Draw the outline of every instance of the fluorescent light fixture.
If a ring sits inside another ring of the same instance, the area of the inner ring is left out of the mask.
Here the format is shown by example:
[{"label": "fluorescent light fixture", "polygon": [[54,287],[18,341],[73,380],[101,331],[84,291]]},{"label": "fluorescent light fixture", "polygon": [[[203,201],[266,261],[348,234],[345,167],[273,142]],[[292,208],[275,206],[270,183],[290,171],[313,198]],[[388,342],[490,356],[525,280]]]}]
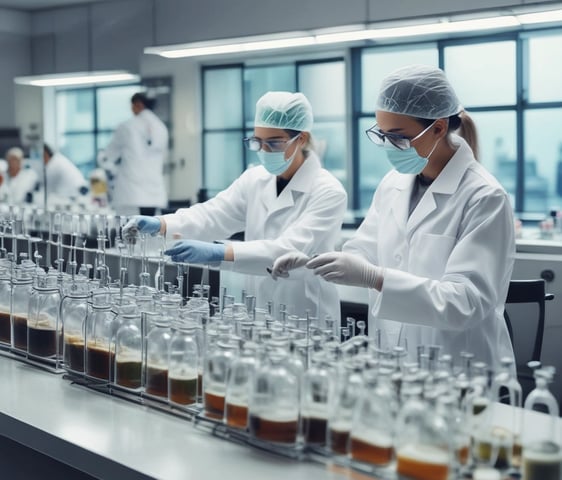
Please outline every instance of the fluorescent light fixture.
[{"label": "fluorescent light fixture", "polygon": [[41,75],[35,76],[15,77],[14,82],[18,84],[45,87],[58,86],[82,85],[115,82],[139,81],[139,76],[125,71],[100,71],[98,72],[80,72],[64,74]]},{"label": "fluorescent light fixture", "polygon": [[517,20],[522,24],[548,23],[554,22],[558,22],[562,21],[562,10],[553,10],[549,11],[539,12],[534,13],[520,14],[516,16]]},{"label": "fluorescent light fixture", "polygon": [[197,42],[189,44],[175,45],[156,47],[148,47],[144,49],[144,53],[149,54],[156,54],[168,58],[179,58],[208,55],[225,54],[287,48],[313,45],[315,42],[313,35],[303,34],[295,31],[292,36],[283,36],[283,34],[246,37],[233,39],[226,39],[221,41],[203,42]]}]

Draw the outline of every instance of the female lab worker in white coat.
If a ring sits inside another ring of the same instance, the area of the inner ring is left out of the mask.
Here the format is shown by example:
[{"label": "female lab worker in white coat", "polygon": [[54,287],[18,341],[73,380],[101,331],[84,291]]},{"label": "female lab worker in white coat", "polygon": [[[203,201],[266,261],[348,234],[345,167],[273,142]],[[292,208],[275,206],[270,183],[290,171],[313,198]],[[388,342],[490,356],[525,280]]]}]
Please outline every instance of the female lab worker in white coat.
[{"label": "female lab worker in white coat", "polygon": [[366,132],[370,139],[385,152],[394,169],[384,177],[377,189],[366,217],[354,236],[344,245],[342,251],[323,254],[309,261],[301,254],[289,254],[277,260],[274,266],[274,275],[285,275],[291,267],[304,264],[329,282],[367,287],[370,294],[369,329],[381,328],[391,343],[406,339],[410,356],[415,353],[417,345],[442,345],[445,352],[456,356],[465,350],[496,368],[502,356],[514,356],[503,315],[503,310],[515,257],[513,215],[508,196],[496,179],[475,159],[475,148],[453,132],[460,129],[467,138],[476,139],[474,125],[463,110],[443,71],[433,67],[414,65],[397,70],[384,79],[376,107],[376,124]]},{"label": "female lab worker in white coat", "polygon": [[[166,252],[174,261],[205,264],[223,261],[221,268],[229,268],[250,275],[251,285],[247,285],[248,293],[256,295],[258,306],[265,306],[268,301],[286,304],[290,312],[303,317],[307,310],[322,319],[327,314],[339,319],[339,300],[335,286],[320,280],[309,272],[287,282],[275,282],[266,271],[276,258],[287,252],[297,249],[310,255],[334,250],[339,234],[347,203],[346,193],[339,181],[321,166],[318,156],[309,147],[313,118],[311,106],[303,93],[269,92],[260,98],[256,106],[254,136],[243,139],[246,147],[256,152],[261,164],[247,170],[225,190],[209,201],[160,217],[136,217],[125,226],[124,234],[165,232],[169,238],[178,233],[185,239]],[[245,231],[245,242],[209,243],[215,240],[223,240],[240,231]]]}]

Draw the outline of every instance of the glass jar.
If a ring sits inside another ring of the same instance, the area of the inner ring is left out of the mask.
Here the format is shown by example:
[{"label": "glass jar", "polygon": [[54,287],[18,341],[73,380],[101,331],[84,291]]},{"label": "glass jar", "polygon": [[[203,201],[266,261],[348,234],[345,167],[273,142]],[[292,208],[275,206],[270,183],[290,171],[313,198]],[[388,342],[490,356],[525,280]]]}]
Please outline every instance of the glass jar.
[{"label": "glass jar", "polygon": [[85,279],[77,282],[70,286],[67,294],[62,298],[60,306],[60,316],[62,324],[63,334],[63,359],[66,370],[76,373],[83,374],[85,362],[85,332],[86,320],[88,315],[89,293],[89,286],[87,280]]},{"label": "glass jar", "polygon": [[226,388],[228,377],[228,373],[231,363],[237,354],[238,346],[233,342],[231,342],[223,333],[217,342],[215,347],[208,351],[205,359],[205,363],[203,385],[203,391],[205,415],[212,419],[222,420],[224,416]]},{"label": "glass jar", "polygon": [[2,266],[0,269],[0,344],[10,347],[12,343],[12,339],[10,315],[11,293],[11,280],[10,269],[6,266]]},{"label": "glass jar", "polygon": [[28,345],[27,325],[29,306],[29,301],[32,290],[32,279],[31,270],[17,266],[15,274],[12,280],[11,316],[13,351],[27,354]]},{"label": "glass jar", "polygon": [[235,428],[246,429],[248,422],[248,409],[250,392],[256,368],[257,362],[258,345],[247,340],[243,345],[239,356],[233,359],[230,365],[228,375],[225,399],[225,414],[224,418],[227,425]]},{"label": "glass jar", "polygon": [[297,376],[288,365],[289,355],[286,349],[274,347],[269,353],[267,363],[257,368],[252,386],[249,409],[249,422],[250,432],[253,438],[262,441],[292,446],[296,444],[299,431],[299,381]]},{"label": "glass jar", "polygon": [[118,386],[131,390],[141,390],[142,380],[143,338],[141,328],[141,315],[136,306],[127,305],[119,307],[119,312],[116,322],[119,326],[115,336],[115,360],[114,383]]},{"label": "glass jar", "polygon": [[184,407],[193,404],[197,402],[199,377],[199,363],[200,352],[197,337],[197,324],[191,323],[184,321],[178,321],[172,328],[172,336],[170,341],[168,375],[168,399],[170,404],[180,407]]},{"label": "glass jar", "polygon": [[170,328],[172,321],[170,317],[164,314],[158,314],[154,320],[154,325],[147,335],[146,342],[146,350],[144,366],[145,376],[145,383],[144,388],[145,394],[162,399],[168,399],[168,377],[169,349],[172,333]]},{"label": "glass jar", "polygon": [[114,336],[117,330],[116,319],[116,314],[112,309],[112,298],[110,293],[106,289],[93,293],[91,308],[87,315],[86,324],[86,358],[85,367],[86,375],[90,378],[109,382],[113,380],[114,364],[115,359],[114,348]]}]

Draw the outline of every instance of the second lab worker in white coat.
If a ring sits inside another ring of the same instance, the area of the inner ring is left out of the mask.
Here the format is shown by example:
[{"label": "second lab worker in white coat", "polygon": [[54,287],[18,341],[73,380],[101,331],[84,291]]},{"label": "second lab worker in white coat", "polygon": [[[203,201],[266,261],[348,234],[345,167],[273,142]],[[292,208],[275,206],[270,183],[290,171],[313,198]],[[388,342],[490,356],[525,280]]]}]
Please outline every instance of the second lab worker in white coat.
[{"label": "second lab worker in white coat", "polygon": [[149,109],[150,101],[144,94],[136,93],[131,100],[131,107],[134,114],[132,118],[120,124],[115,131],[110,142],[98,157],[98,161],[102,167],[111,172],[115,177],[111,194],[111,204],[118,214],[142,214],[153,215],[156,208],[167,207],[168,199],[163,171],[165,161],[168,151],[168,143],[169,137],[168,130],[164,123]]},{"label": "second lab worker in white coat", "polygon": [[[339,181],[321,166],[320,161],[314,151],[305,148],[312,125],[312,112],[308,100],[300,93],[268,92],[257,103],[253,137],[245,139],[246,147],[258,152],[262,165],[249,168],[225,190],[212,199],[158,219],[141,217],[133,220],[125,230],[137,230],[154,233],[165,228],[167,235],[179,234],[186,239],[167,252],[174,261],[186,261],[192,263],[209,263],[223,261],[221,268],[229,268],[249,275],[250,284],[246,284],[247,293],[256,295],[258,306],[264,307],[268,301],[286,304],[290,312],[304,317],[306,310],[322,319],[327,315],[339,320],[339,299],[335,287],[315,277],[309,272],[288,282],[277,282],[270,277],[266,270],[280,254],[297,249],[313,254],[329,251],[336,245],[347,204],[346,193]],[[245,231],[245,241],[222,244],[206,243],[215,240],[223,240],[240,231]]]},{"label": "second lab worker in white coat", "polygon": [[53,200],[58,199],[64,199],[77,198],[84,195],[88,192],[87,184],[82,174],[75,164],[68,158],[59,152],[55,152],[46,144],[43,145],[43,157],[45,165],[46,184],[48,197]]},{"label": "second lab worker in white coat", "polygon": [[410,358],[415,359],[417,346],[439,345],[454,358],[464,351],[469,352],[492,368],[498,368],[502,357],[514,357],[503,313],[515,255],[513,215],[508,196],[496,179],[475,159],[475,152],[463,138],[452,133],[457,129],[473,140],[476,132],[443,72],[435,67],[413,65],[394,72],[384,79],[376,110],[377,124],[367,131],[369,138],[385,152],[394,169],[387,174],[378,186],[368,213],[354,236],[343,246],[342,251],[323,254],[309,260],[302,254],[289,254],[277,260],[274,266],[274,274],[285,273],[293,266],[304,265],[327,281],[369,288],[370,297],[369,332],[380,329],[391,345],[406,344]]}]

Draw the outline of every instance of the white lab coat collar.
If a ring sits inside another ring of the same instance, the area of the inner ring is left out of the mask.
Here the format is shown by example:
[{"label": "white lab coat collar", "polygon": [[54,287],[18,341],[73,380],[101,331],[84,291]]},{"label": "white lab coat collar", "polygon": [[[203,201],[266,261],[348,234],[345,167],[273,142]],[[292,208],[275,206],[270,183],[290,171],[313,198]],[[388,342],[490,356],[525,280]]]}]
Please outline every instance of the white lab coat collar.
[{"label": "white lab coat collar", "polygon": [[399,226],[410,233],[432,212],[437,208],[435,194],[451,195],[456,191],[471,161],[474,161],[473,153],[466,141],[457,135],[452,135],[452,142],[459,147],[455,153],[438,176],[432,183],[408,219],[411,192],[416,175],[394,173],[398,176],[395,187],[397,191],[394,199],[391,203],[393,214]]},{"label": "white lab coat collar", "polygon": [[280,210],[294,206],[296,199],[299,195],[308,193],[312,187],[313,181],[321,167],[318,156],[314,152],[310,152],[308,156],[304,162],[293,176],[288,184],[284,189],[279,196],[277,196],[276,183],[276,177],[266,172],[268,178],[264,178],[265,182],[264,186],[265,192],[262,198],[269,215],[270,215]]}]

